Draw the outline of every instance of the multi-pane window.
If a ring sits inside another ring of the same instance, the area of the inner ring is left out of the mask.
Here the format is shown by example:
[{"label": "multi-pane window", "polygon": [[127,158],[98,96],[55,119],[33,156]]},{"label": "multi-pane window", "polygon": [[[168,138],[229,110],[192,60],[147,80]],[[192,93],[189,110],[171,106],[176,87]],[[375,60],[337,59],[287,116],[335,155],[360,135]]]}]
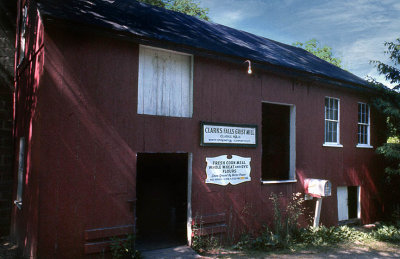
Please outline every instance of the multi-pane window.
[{"label": "multi-pane window", "polygon": [[325,99],[325,143],[332,144],[338,144],[339,142],[339,99],[327,97]]},{"label": "multi-pane window", "polygon": [[369,139],[370,133],[369,135],[370,127],[370,112],[369,105],[365,103],[358,103],[358,144],[365,145],[369,145]]}]

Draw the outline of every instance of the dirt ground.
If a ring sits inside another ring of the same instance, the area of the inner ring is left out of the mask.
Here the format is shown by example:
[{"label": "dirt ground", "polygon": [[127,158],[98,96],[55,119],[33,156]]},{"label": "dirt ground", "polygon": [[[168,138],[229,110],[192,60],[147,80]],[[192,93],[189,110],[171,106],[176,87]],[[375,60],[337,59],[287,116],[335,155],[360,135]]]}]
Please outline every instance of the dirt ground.
[{"label": "dirt ground", "polygon": [[[280,259],[289,258],[294,258],[298,259],[303,258],[346,258],[400,258],[400,244],[396,244],[374,241],[376,242],[364,243],[354,243],[344,244],[337,247],[326,247],[297,251],[288,251],[290,250],[275,252],[243,251],[237,251],[226,249],[222,249],[214,250],[202,255],[200,258],[275,258]],[[0,237],[0,259],[11,259],[18,258],[16,255],[16,246],[10,242],[7,237]]]},{"label": "dirt ground", "polygon": [[10,259],[17,258],[16,253],[16,249],[17,247],[9,241],[8,237],[1,237],[0,240],[0,258],[3,259]]},{"label": "dirt ground", "polygon": [[400,244],[394,244],[383,242],[379,242],[366,243],[353,243],[345,244],[335,247],[326,247],[296,251],[288,251],[290,250],[275,252],[243,251],[237,251],[224,249],[220,249],[212,251],[203,255],[203,258],[275,258],[279,259],[288,258],[294,258],[298,259],[303,258],[343,258],[347,259],[354,258],[400,258]]}]

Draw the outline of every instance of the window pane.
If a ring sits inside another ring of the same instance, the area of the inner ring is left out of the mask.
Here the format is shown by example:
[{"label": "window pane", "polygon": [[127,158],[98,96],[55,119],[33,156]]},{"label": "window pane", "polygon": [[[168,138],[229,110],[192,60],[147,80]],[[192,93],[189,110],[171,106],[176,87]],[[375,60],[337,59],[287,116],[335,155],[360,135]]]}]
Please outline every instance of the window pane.
[{"label": "window pane", "polygon": [[337,122],[332,122],[332,129],[333,127],[332,136],[332,142],[337,142]]},{"label": "window pane", "polygon": [[328,123],[329,122],[325,121],[325,142],[329,142],[328,139]]}]

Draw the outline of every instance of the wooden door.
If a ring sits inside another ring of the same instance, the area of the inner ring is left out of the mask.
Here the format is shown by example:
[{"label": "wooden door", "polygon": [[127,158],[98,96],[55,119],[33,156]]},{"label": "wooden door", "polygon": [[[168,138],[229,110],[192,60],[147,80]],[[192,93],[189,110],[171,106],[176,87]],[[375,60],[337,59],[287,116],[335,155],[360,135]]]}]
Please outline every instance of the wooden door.
[{"label": "wooden door", "polygon": [[348,190],[347,186],[340,186],[342,187],[337,187],[337,194],[338,212],[338,220],[340,221],[349,219],[348,208]]}]

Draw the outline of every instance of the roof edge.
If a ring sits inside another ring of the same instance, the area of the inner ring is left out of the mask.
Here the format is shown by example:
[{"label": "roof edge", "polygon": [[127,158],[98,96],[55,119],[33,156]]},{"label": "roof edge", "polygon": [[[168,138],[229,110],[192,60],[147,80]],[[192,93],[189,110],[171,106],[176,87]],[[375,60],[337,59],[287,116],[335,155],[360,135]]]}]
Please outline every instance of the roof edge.
[{"label": "roof edge", "polygon": [[[118,31],[106,28],[100,26],[90,25],[84,23],[74,22],[67,20],[60,19],[44,14],[42,16],[45,28],[46,30],[46,26],[54,26],[78,32],[88,32],[112,38],[125,40],[139,44],[148,45],[161,48],[165,48],[167,43],[167,49],[178,51],[213,59],[221,60],[239,65],[243,63],[245,57],[228,55],[219,52],[215,52],[205,49],[176,43],[168,41],[164,41],[152,38],[147,38],[130,32]],[[276,75],[289,77],[296,80],[311,82],[317,81],[323,83],[338,87],[338,86],[354,90],[370,92],[376,92],[375,88],[369,85],[367,81],[365,81],[365,85],[355,83],[308,72],[274,64],[252,60],[252,66]]]}]

